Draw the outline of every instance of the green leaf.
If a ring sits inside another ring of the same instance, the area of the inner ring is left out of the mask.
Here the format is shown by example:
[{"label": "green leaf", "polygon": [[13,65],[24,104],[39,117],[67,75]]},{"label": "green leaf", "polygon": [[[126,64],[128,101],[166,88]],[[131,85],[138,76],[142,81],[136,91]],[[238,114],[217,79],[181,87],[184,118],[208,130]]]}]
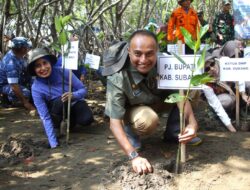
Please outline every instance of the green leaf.
[{"label": "green leaf", "polygon": [[84,66],[86,69],[90,69],[90,64],[88,63],[86,64],[84,64]]},{"label": "green leaf", "polygon": [[196,86],[208,83],[209,82],[211,82],[215,79],[212,77],[207,73],[203,73],[203,74],[196,75],[191,78],[190,82],[192,86]]},{"label": "green leaf", "polygon": [[65,45],[67,42],[67,36],[65,31],[62,31],[59,36],[59,42],[61,45]]},{"label": "green leaf", "polygon": [[199,37],[195,43],[194,54],[196,54],[196,53],[200,48],[201,41]]},{"label": "green leaf", "polygon": [[72,18],[72,16],[70,15],[68,15],[62,18],[62,24],[63,26],[67,25]]},{"label": "green leaf", "polygon": [[51,44],[52,49],[56,50],[57,52],[61,52],[60,44],[54,43]]},{"label": "green leaf", "polygon": [[161,31],[162,32],[157,33],[156,38],[157,36],[157,41],[159,42],[166,37],[166,34],[165,33]]},{"label": "green leaf", "polygon": [[206,48],[204,48],[201,55],[198,60],[196,69],[198,70],[203,68],[205,64],[205,58],[206,52]]},{"label": "green leaf", "polygon": [[166,98],[164,102],[169,103],[175,103],[180,102],[185,100],[185,96],[181,96],[181,95],[177,93],[172,93],[174,94],[169,95],[167,99]]},{"label": "green leaf", "polygon": [[182,64],[187,65],[185,61],[178,55],[173,52],[170,53],[173,54]]},{"label": "green leaf", "polygon": [[55,17],[55,21],[53,22],[55,22],[55,26],[57,33],[60,33],[62,29],[62,27],[60,19],[57,17]]},{"label": "green leaf", "polygon": [[209,24],[206,25],[200,28],[199,35],[201,39],[204,35],[205,35],[209,28]]},{"label": "green leaf", "polygon": [[185,28],[181,27],[180,30],[181,28],[181,32],[184,37],[184,38],[186,45],[188,45],[193,51],[195,48],[195,42],[192,40],[192,36]]}]

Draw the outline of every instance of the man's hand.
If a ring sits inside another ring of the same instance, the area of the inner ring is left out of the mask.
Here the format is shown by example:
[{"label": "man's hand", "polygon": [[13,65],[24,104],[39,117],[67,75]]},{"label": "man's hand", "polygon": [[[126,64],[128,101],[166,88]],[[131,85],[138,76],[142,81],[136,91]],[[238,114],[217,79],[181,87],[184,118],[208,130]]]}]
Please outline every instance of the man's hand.
[{"label": "man's hand", "polygon": [[64,102],[68,101],[69,97],[72,99],[73,99],[73,97],[72,93],[68,92],[64,93],[61,97],[62,102]]},{"label": "man's hand", "polygon": [[249,96],[245,93],[242,93],[241,96],[244,101],[247,105],[250,105],[250,100]]},{"label": "man's hand", "polygon": [[223,35],[219,34],[218,33],[219,40],[223,40]]},{"label": "man's hand", "polygon": [[28,98],[27,98],[24,96],[20,87],[19,84],[11,84],[11,87],[13,91],[16,96],[22,103],[25,108],[30,111],[32,110],[36,110],[36,108],[29,102]]},{"label": "man's hand", "polygon": [[153,172],[153,168],[149,162],[148,161],[148,160],[139,156],[137,157],[132,160],[131,159],[132,165],[132,167],[135,172],[141,175],[144,174],[151,173]]},{"label": "man's hand", "polygon": [[[117,119],[110,119],[110,128],[113,134],[122,148],[126,154],[127,155],[129,155],[132,151],[136,150],[134,148],[129,141],[123,128],[123,120]],[[137,156],[137,157],[131,160],[132,167],[135,172],[141,175],[144,174],[151,173],[153,172],[153,168],[149,162],[148,161],[148,160],[139,156]]]},{"label": "man's hand", "polygon": [[197,136],[196,131],[196,127],[192,125],[190,125],[190,124],[186,126],[184,131],[183,134],[179,134],[179,142],[184,143],[186,143],[193,139],[193,138]]}]

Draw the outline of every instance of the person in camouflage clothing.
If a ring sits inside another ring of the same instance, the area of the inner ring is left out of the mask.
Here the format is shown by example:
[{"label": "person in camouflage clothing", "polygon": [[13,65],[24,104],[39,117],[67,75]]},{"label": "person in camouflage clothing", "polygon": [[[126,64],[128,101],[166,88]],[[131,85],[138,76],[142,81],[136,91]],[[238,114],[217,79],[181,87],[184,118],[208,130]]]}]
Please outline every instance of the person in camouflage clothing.
[{"label": "person in camouflage clothing", "polygon": [[213,25],[214,32],[216,35],[216,44],[220,46],[224,45],[227,41],[234,40],[234,22],[233,17],[230,13],[231,5],[230,1],[226,0],[224,0],[223,3],[223,8],[222,12],[216,15],[214,20]]}]

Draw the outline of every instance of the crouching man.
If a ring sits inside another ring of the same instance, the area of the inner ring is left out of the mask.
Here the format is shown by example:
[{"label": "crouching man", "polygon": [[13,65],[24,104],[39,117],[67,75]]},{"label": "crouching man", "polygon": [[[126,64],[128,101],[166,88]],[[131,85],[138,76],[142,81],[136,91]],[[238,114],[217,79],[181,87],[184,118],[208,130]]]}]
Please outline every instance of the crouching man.
[{"label": "crouching man", "polygon": [[[156,36],[151,32],[144,30],[138,30],[132,34],[129,40],[129,43],[121,42],[118,49],[112,48],[104,55],[104,63],[107,62],[104,66],[103,75],[107,76],[107,99],[105,111],[105,114],[110,117],[110,128],[121,147],[130,160],[134,171],[140,174],[145,174],[153,172],[153,167],[147,159],[140,156],[138,151],[141,147],[140,136],[149,135],[153,133],[159,124],[159,118],[157,114],[165,109],[164,99],[166,98],[165,91],[156,89],[157,76],[156,67],[158,46]],[[198,127],[191,107],[188,101],[185,106],[185,111],[186,127],[184,133],[179,136],[179,115],[177,107],[174,108],[170,114],[170,118],[168,119],[166,131],[164,135],[165,140],[187,143],[194,138],[200,142],[202,141],[195,135]],[[116,63],[112,65],[112,61],[116,61]]]}]

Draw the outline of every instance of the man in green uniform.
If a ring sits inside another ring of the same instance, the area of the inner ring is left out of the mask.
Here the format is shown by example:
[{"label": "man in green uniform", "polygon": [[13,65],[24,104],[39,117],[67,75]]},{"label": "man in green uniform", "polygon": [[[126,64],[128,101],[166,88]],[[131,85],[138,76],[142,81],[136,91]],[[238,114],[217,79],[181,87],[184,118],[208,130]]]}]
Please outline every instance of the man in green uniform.
[{"label": "man in green uniform", "polygon": [[234,40],[234,22],[233,17],[230,13],[231,5],[230,1],[226,0],[224,0],[223,3],[223,5],[222,12],[216,15],[214,20],[213,25],[214,32],[216,36],[216,44],[220,46],[224,45],[227,41]]},{"label": "man in green uniform", "polygon": [[[117,65],[107,64],[104,66],[103,75],[108,75],[107,80],[107,99],[105,111],[105,114],[110,117],[110,128],[121,147],[130,160],[134,171],[140,174],[144,174],[153,172],[153,167],[147,159],[140,156],[137,151],[141,146],[139,138],[140,136],[149,135],[153,133],[159,124],[159,118],[157,113],[164,110],[165,105],[163,101],[166,97],[163,92],[157,89],[157,76],[156,67],[158,46],[156,36],[151,32],[144,30],[138,30],[131,35],[128,43],[121,42],[120,44],[124,46],[122,51],[116,52],[116,48],[111,48],[112,51],[106,54],[111,62],[115,60],[117,61]],[[178,108],[169,115],[171,122],[168,121],[167,127],[169,134],[165,136],[166,140],[174,140],[185,143],[190,142],[193,138],[197,138],[196,133],[198,126],[193,113],[190,103],[188,101],[185,106],[185,111],[186,127],[184,133],[180,135],[179,132],[179,119]],[[104,56],[104,61],[108,59]],[[125,65],[122,63],[126,60]],[[178,132],[176,129],[178,126]]]}]

